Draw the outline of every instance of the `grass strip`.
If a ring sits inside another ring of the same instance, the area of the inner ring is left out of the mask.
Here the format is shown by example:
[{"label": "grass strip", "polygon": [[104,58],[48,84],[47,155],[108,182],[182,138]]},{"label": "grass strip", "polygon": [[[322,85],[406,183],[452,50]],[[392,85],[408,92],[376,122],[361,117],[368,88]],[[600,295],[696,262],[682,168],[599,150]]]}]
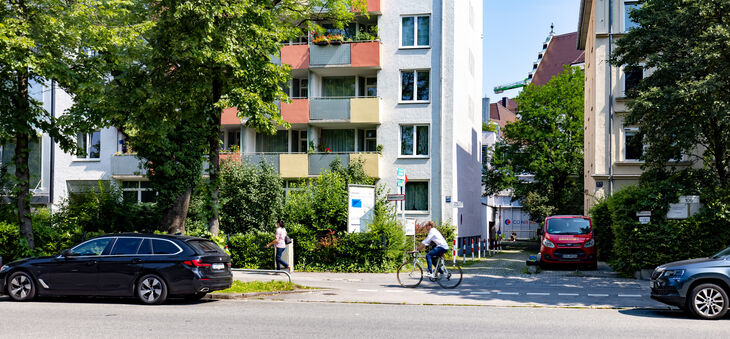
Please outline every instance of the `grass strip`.
[{"label": "grass strip", "polygon": [[242,293],[265,292],[290,291],[298,289],[309,289],[307,287],[285,281],[253,281],[245,282],[234,280],[232,286],[228,289],[212,292],[215,293]]}]

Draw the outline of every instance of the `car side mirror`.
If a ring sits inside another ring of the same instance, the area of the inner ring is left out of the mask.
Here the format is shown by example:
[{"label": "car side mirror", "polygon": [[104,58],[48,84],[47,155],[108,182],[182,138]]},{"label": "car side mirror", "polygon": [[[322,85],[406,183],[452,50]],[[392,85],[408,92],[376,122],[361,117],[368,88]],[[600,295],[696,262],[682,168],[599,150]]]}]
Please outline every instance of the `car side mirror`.
[{"label": "car side mirror", "polygon": [[69,249],[67,249],[61,252],[61,256],[66,257],[72,256],[73,254],[73,252]]}]

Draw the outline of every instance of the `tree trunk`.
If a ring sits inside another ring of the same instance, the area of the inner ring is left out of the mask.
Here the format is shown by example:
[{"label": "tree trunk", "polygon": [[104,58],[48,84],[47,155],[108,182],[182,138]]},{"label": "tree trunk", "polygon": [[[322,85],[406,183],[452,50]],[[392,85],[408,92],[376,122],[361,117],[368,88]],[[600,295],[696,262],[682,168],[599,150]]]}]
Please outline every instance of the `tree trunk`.
[{"label": "tree trunk", "polygon": [[30,248],[34,249],[35,246],[31,216],[30,201],[30,188],[29,147],[30,135],[25,131],[32,130],[28,124],[30,113],[30,109],[28,87],[28,69],[21,69],[17,74],[17,89],[16,104],[17,110],[16,114],[17,120],[17,124],[15,136],[15,155],[13,159],[16,168],[15,173],[18,184],[16,191],[18,217],[21,235],[25,238]]},{"label": "tree trunk", "polygon": [[175,201],[173,205],[169,207],[162,222],[163,228],[170,234],[175,234],[177,233],[184,234],[186,230],[185,224],[192,192],[192,188],[187,188]]},{"label": "tree trunk", "polygon": [[[220,142],[219,137],[222,112],[211,105],[211,122],[209,138],[209,177],[211,185],[211,195],[212,211],[208,226],[210,233],[214,236],[218,236],[220,229],[220,224],[218,206],[220,161],[219,163],[220,147]],[[217,78],[213,82],[213,99],[212,104],[216,103],[220,100],[222,88],[222,84]]]}]

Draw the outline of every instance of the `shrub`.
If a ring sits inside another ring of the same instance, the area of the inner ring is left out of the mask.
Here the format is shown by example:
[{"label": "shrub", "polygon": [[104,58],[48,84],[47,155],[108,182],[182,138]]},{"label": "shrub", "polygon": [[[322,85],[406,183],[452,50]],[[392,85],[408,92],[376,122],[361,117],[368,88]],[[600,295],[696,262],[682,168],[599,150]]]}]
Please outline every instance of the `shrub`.
[{"label": "shrub", "polygon": [[233,267],[242,268],[271,268],[274,263],[274,253],[272,249],[264,247],[274,239],[274,234],[254,231],[244,234],[236,234],[229,237],[228,244]]},{"label": "shrub", "polygon": [[221,207],[221,230],[230,233],[246,233],[250,231],[272,231],[277,217],[281,215],[284,194],[282,182],[276,170],[270,165],[262,161],[259,165],[231,161],[223,162],[221,173],[220,199]]},{"label": "shrub", "polygon": [[613,244],[614,238],[611,212],[608,200],[604,199],[601,199],[593,206],[589,212],[591,218],[598,259],[604,261],[611,259],[613,256]]}]

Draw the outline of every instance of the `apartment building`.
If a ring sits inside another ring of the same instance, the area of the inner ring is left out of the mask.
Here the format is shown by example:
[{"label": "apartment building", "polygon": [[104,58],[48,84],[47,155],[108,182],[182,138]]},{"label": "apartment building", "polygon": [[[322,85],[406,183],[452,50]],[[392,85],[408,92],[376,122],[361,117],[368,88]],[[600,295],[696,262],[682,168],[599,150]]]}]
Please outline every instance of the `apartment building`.
[{"label": "apartment building", "polygon": [[[344,35],[344,42],[322,46],[314,44],[309,37],[282,47],[280,58],[273,61],[291,65],[293,78],[288,87],[291,103],[280,103],[282,116],[292,127],[272,135],[262,134],[243,126],[234,108],[225,110],[221,121],[222,156],[257,162],[263,159],[275,167],[287,184],[316,176],[336,158],[346,165],[352,161],[363,161],[366,172],[387,186],[393,194],[398,192],[396,169],[405,169],[408,180],[405,186],[405,217],[420,220],[448,220],[458,226],[459,236],[481,236],[480,214],[481,178],[481,131],[482,17],[482,2],[477,0],[424,2],[420,1],[370,0],[368,4],[369,18],[362,16],[344,30],[330,32]],[[146,183],[139,159],[126,153],[122,135],[114,128],[106,128],[90,134],[78,136],[79,145],[87,151],[84,157],[67,155],[46,134],[42,137],[35,153],[38,166],[34,171],[36,204],[55,205],[71,193],[82,190],[100,181],[113,181],[122,188],[126,200],[149,201],[155,198]],[[36,90],[47,111],[60,114],[72,104],[72,98],[48,82]],[[359,32],[372,31],[376,26],[379,39],[357,40]],[[12,150],[6,148],[1,159],[11,158]]]}]

